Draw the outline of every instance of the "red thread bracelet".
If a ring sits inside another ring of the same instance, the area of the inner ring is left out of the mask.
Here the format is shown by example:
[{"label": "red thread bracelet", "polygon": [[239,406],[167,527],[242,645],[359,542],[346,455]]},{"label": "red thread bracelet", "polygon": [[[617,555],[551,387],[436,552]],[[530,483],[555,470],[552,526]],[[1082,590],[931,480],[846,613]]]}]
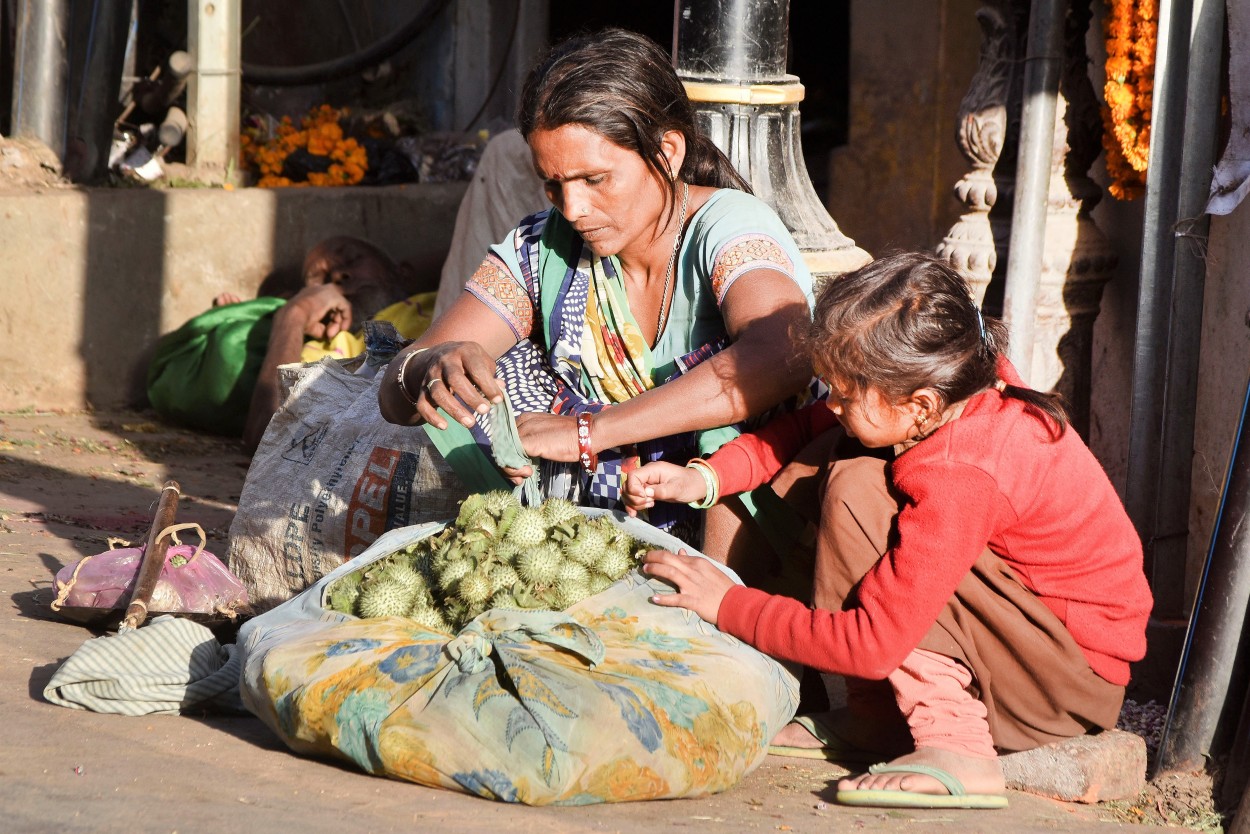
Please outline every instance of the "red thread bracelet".
[{"label": "red thread bracelet", "polygon": [[597,456],[593,450],[591,440],[591,425],[593,417],[593,413],[589,411],[578,412],[576,419],[577,427],[577,438],[580,463],[586,472],[593,475],[597,466]]}]

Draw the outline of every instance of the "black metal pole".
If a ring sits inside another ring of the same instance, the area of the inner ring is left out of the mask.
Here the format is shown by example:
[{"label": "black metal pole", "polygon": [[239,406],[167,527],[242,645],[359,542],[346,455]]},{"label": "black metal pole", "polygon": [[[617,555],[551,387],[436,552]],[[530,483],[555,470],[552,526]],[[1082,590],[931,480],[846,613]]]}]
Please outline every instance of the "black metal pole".
[{"label": "black metal pole", "polygon": [[65,151],[66,125],[66,81],[68,73],[69,0],[19,0],[16,23],[15,69],[12,95],[11,132],[14,137],[38,139],[63,159]]},{"label": "black metal pole", "polygon": [[677,68],[680,75],[693,80],[738,83],[773,83],[786,81],[789,0],[678,0],[676,35],[678,43]]},{"label": "black metal pole", "polygon": [[129,0],[94,0],[87,29],[86,51],[81,83],[72,103],[70,125],[65,157],[66,176],[74,182],[93,181],[105,173],[114,131],[114,123],[121,109],[120,96],[125,46],[131,18],[132,4]]},{"label": "black metal pole", "polygon": [[[1156,773],[1197,767],[1205,756],[1214,755],[1217,738],[1237,716],[1229,714],[1228,694],[1237,669],[1238,650],[1246,623],[1247,602],[1250,597],[1250,493],[1250,423],[1246,422],[1250,406],[1250,390],[1248,386],[1209,548],[1189,624],[1155,766]],[[1241,708],[1240,687],[1237,696],[1234,708]]]}]

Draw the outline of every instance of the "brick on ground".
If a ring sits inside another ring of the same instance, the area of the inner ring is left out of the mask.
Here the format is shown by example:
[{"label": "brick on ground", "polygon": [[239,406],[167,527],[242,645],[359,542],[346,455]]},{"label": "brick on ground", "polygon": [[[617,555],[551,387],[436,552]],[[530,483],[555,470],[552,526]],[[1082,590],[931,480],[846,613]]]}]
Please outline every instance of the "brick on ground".
[{"label": "brick on ground", "polygon": [[1001,761],[1008,787],[1069,802],[1091,803],[1136,797],[1145,786],[1147,755],[1145,741],[1138,735],[1118,730],[1108,730],[1098,734],[1078,737],[1026,751],[1002,756]]}]

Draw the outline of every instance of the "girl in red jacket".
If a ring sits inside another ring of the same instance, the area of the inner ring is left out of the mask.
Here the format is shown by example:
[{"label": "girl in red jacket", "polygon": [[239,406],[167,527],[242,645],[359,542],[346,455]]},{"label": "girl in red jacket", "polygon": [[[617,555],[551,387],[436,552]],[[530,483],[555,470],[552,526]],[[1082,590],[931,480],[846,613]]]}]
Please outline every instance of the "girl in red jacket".
[{"label": "girl in red jacket", "polygon": [[840,758],[856,747],[881,750],[890,737],[889,717],[905,719],[906,754],[839,783],[837,798],[845,804],[1000,808],[1006,804],[1004,779],[996,753],[1022,750],[1115,725],[1132,663],[1145,655],[1145,625],[1151,606],[1139,539],[1102,467],[1071,428],[1058,397],[1026,388],[1002,354],[1007,332],[1000,321],[983,319],[963,279],[945,263],[920,253],[887,257],[824,285],[804,347],[831,390],[828,401],[788,415],[686,467],[654,462],[629,475],[626,499],[635,511],[663,500],[706,504],[767,482],[812,438],[837,424],[869,449],[893,449],[892,461],[866,456],[830,460],[824,480],[811,608],[801,601],[734,584],[703,559],[656,550],[647,557],[645,571],[674,585],[678,593],[656,596],[655,604],[684,607],[771,655],[848,677],[848,708],[830,716],[803,716],[778,733],[774,745]]}]

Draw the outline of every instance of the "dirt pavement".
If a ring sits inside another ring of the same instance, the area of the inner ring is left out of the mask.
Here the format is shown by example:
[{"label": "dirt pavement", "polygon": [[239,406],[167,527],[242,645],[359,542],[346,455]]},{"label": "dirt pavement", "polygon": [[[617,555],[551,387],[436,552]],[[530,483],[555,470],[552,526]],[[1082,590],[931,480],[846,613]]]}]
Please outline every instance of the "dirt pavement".
[{"label": "dirt pavement", "polygon": [[832,804],[833,782],[846,772],[829,763],[772,757],[734,789],[711,798],[570,808],[526,808],[369,776],[341,764],[302,758],[288,751],[258,720],[248,717],[192,716],[120,717],[57,707],[42,699],[43,688],[59,664],[95,633],[51,613],[52,577],[61,566],[106,549],[108,536],[143,539],[162,483],[172,477],[183,487],[177,520],[199,522],[208,533],[208,550],[224,556],[226,535],[246,473],[247,462],[234,443],[163,427],[144,414],[0,413],[0,594],[7,602],[0,631],[0,715],[0,832],[224,832],[291,829],[304,832],[379,831],[531,832],[748,831],[1093,832],[1123,825],[1107,821],[1107,810],[1015,793],[1004,811],[859,811]]}]

